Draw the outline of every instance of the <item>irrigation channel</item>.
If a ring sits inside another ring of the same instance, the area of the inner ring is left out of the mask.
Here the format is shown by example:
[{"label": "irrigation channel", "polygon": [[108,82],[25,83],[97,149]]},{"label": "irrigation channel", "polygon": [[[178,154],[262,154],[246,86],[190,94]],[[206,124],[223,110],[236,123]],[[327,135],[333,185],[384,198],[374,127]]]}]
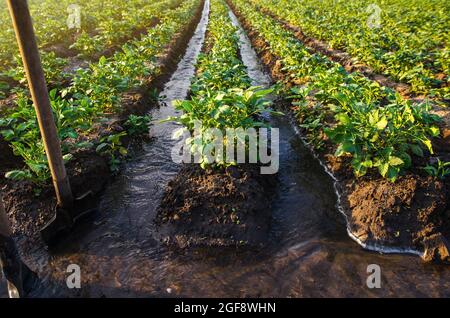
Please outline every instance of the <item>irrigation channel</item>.
[{"label": "irrigation channel", "polygon": [[[198,248],[175,252],[160,243],[153,220],[166,185],[178,172],[180,165],[173,163],[170,156],[171,149],[176,141],[171,139],[172,131],[178,127],[175,123],[156,123],[177,113],[171,105],[172,100],[186,98],[195,69],[195,63],[202,46],[208,21],[209,1],[206,1],[202,18],[182,60],[162,93],[165,103],[158,109],[153,110],[152,141],[145,145],[141,153],[130,162],[104,193],[98,213],[61,242],[56,250],[49,253],[42,247],[38,247],[24,260],[42,276],[42,283],[33,293],[33,297],[146,297],[153,296],[172,297],[176,296],[209,297],[292,297],[335,296],[339,297],[394,296],[398,297],[425,296],[450,297],[450,269],[443,265],[424,264],[419,257],[399,254],[385,255],[364,250],[347,236],[345,220],[336,207],[337,200],[331,179],[301,140],[288,116],[271,119],[272,126],[280,129],[280,160],[279,185],[273,206],[270,244],[262,250],[227,248]],[[244,31],[240,28],[241,56],[255,85],[266,86],[271,84],[270,78],[263,69]],[[81,289],[68,289],[65,283],[67,266],[74,263],[80,265],[83,285]],[[382,271],[381,289],[369,289],[366,285],[368,264],[378,264]],[[230,12],[233,23],[238,26],[237,18]]]}]

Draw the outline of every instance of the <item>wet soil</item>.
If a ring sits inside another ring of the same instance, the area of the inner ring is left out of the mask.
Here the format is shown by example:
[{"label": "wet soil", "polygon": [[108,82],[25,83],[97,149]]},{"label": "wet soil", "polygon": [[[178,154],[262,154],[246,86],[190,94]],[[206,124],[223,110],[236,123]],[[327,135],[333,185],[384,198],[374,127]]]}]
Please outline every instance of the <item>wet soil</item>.
[{"label": "wet soil", "polygon": [[[12,169],[23,168],[23,161],[14,155],[9,144],[0,137],[0,154],[2,161],[0,168],[0,186],[7,211],[12,221],[12,226],[15,234],[25,235],[39,241],[39,229],[54,216],[56,209],[56,200],[52,186],[49,183],[38,188],[28,181],[15,182],[5,178],[4,173]],[[121,108],[119,113],[109,115],[108,120],[97,125],[89,133],[88,140],[97,140],[101,137],[124,130],[123,124],[130,114],[144,115],[151,109],[158,106],[158,102],[152,99],[153,91],[159,92],[167,80],[176,68],[178,62],[185,52],[188,43],[201,17],[203,5],[203,0],[199,5],[197,11],[191,20],[180,33],[176,35],[159,60],[161,75],[154,78],[147,78],[142,86],[126,93],[121,96]],[[93,197],[98,197],[107,183],[111,181],[114,175],[109,169],[108,159],[99,155],[93,150],[72,152],[74,157],[67,165],[66,170],[74,192],[74,198],[90,192]],[[126,138],[122,140],[125,147],[139,151],[141,141],[147,139],[142,137],[136,138]],[[98,204],[97,200],[91,200],[92,209]]]},{"label": "wet soil", "polygon": [[[56,212],[57,205],[53,187],[50,185],[46,185],[39,188],[27,181],[13,181],[5,179],[1,184],[5,208],[10,218],[15,235],[20,234],[36,238],[37,232],[41,227],[49,221]],[[75,199],[90,191],[93,194],[99,194],[109,179],[110,175],[108,160],[98,154],[93,150],[82,150],[74,153],[74,159],[67,164],[66,169],[68,175],[71,182],[72,189]]]},{"label": "wet soil", "polygon": [[258,165],[248,165],[217,170],[213,169],[204,170],[195,164],[191,164],[183,167],[178,175],[169,184],[158,211],[156,222],[159,226],[165,225],[165,229],[161,230],[168,236],[164,240],[170,244],[175,244],[181,247],[194,246],[231,246],[250,245],[255,246],[264,245],[269,238],[269,228],[271,217],[271,202],[276,184],[276,175],[261,175]]},{"label": "wet soil", "polygon": [[[355,236],[363,242],[370,242],[375,241],[382,246],[410,246],[420,251],[427,250],[428,254],[432,253],[436,260],[450,261],[448,251],[441,250],[449,242],[435,242],[438,236],[443,238],[442,233],[444,221],[450,217],[447,205],[448,194],[442,182],[437,181],[430,177],[426,178],[420,178],[413,175],[401,177],[395,185],[385,180],[361,180],[356,183],[347,183],[345,191],[346,195],[346,208],[352,212],[349,216],[351,227]],[[432,247],[432,242],[440,244]],[[433,253],[430,249],[437,250]]]},{"label": "wet soil", "polygon": [[[335,186],[340,198],[341,211],[345,214],[348,224],[348,230],[353,239],[369,249],[396,252],[409,252],[422,256],[423,260],[450,263],[450,246],[448,242],[450,230],[448,224],[450,206],[449,183],[432,179],[416,172],[409,175],[400,177],[398,181],[394,183],[389,182],[375,175],[371,175],[365,178],[354,178],[347,159],[334,157],[335,146],[328,143],[323,151],[312,150],[335,180]],[[269,46],[237,10],[230,1],[227,1],[246,31],[262,62],[267,68],[274,79],[286,82],[291,86],[297,85],[302,83],[290,83],[289,78],[282,69],[282,61],[270,53]],[[306,131],[299,129],[305,139]],[[281,104],[288,104],[287,101]]]}]

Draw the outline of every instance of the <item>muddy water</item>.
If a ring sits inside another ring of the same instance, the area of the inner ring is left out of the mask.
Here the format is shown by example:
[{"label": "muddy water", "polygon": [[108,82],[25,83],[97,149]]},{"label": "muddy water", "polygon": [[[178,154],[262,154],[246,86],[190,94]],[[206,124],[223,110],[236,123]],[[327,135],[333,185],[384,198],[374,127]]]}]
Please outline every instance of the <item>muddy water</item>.
[{"label": "muddy water", "polygon": [[[88,222],[60,244],[60,248],[50,255],[40,251],[28,260],[44,279],[44,284],[34,293],[36,297],[60,296],[91,297],[205,296],[230,297],[253,296],[305,297],[316,296],[443,296],[450,297],[450,271],[448,267],[424,264],[418,257],[401,255],[381,255],[363,250],[347,236],[343,217],[337,210],[332,181],[304,145],[287,118],[272,119],[272,126],[280,129],[280,185],[273,208],[273,218],[271,226],[271,244],[266,250],[206,249],[191,250],[181,254],[169,251],[158,242],[156,230],[152,222],[165,185],[177,172],[179,167],[170,160],[171,133],[177,126],[170,123],[153,125],[154,141],[145,146],[141,154],[128,164],[122,175],[107,190],[102,199],[100,211]],[[185,98],[194,69],[194,64],[204,37],[208,8],[206,3],[204,15],[183,59],[164,92],[167,105],[151,113],[156,120],[176,114],[169,102],[174,99]],[[268,86],[271,80],[263,70],[246,36],[241,32],[241,54],[255,85]],[[68,290],[65,284],[67,266],[74,263],[81,267],[82,285],[81,290]],[[380,264],[382,281],[380,290],[366,288],[367,268],[369,264]]]}]

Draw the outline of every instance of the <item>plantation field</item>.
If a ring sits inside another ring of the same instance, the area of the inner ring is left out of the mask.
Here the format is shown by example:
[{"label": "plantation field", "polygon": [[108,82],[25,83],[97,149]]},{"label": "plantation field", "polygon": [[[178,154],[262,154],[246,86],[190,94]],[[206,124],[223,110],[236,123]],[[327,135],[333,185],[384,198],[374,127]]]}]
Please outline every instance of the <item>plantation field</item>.
[{"label": "plantation field", "polygon": [[260,7],[273,13],[280,18],[300,28],[307,35],[327,42],[331,47],[345,50],[359,61],[369,66],[378,72],[389,76],[395,80],[410,84],[414,93],[446,98],[450,97],[449,85],[450,37],[449,29],[450,19],[449,13],[450,5],[449,1],[426,1],[386,0],[369,2],[361,0],[296,0],[292,1],[284,0],[251,0],[252,5]]},{"label": "plantation field", "polygon": [[[206,42],[207,52],[200,56],[197,65],[197,75],[191,84],[191,99],[187,101],[178,101],[174,106],[185,114],[177,118],[171,118],[183,125],[190,131],[194,130],[196,122],[201,122],[203,133],[209,129],[219,129],[223,135],[229,129],[244,129],[268,126],[261,117],[264,113],[269,114],[275,114],[269,108],[270,103],[263,99],[273,91],[251,87],[251,80],[243,63],[239,58],[239,39],[237,35],[237,30],[232,24],[227,14],[228,9],[224,2],[219,0],[212,0],[211,5],[210,21],[208,27],[209,37]],[[200,166],[205,168],[209,166],[224,167],[235,164],[237,162],[226,162],[223,157],[215,162],[202,150],[208,148],[209,144],[213,142],[213,138],[207,138],[200,136],[193,138],[190,144],[192,153],[200,153]],[[226,142],[234,144],[239,136],[234,136]]]},{"label": "plantation field", "polygon": [[[0,1],[0,219],[10,218],[6,233],[17,263],[24,254],[31,270],[39,275],[21,291],[31,297],[356,297],[450,297],[450,251],[450,207],[449,44],[450,4],[440,1],[378,0],[372,3],[360,0],[91,0],[29,0],[51,106],[38,102],[39,91],[27,81],[6,6]],[[82,264],[82,289],[68,288],[67,265]],[[369,266],[383,267],[382,289],[368,286]],[[57,128],[53,148],[41,135]],[[0,263],[9,266],[2,248],[5,233],[0,233]],[[0,298],[9,288],[0,274]],[[8,282],[21,272],[5,271]],[[56,250],[47,248],[57,242]]]}]

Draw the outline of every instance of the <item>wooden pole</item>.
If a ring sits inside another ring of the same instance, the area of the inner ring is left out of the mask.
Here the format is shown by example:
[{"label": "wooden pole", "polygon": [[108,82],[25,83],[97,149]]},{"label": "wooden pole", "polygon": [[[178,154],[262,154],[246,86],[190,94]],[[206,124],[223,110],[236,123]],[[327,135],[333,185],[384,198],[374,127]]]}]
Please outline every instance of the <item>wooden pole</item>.
[{"label": "wooden pole", "polygon": [[71,208],[73,201],[73,197],[69,182],[65,168],[58,136],[49,99],[48,92],[42,67],[39,53],[34,33],[31,17],[26,0],[7,0],[8,5],[21,55],[36,113],[49,164],[58,203],[62,208]]}]

